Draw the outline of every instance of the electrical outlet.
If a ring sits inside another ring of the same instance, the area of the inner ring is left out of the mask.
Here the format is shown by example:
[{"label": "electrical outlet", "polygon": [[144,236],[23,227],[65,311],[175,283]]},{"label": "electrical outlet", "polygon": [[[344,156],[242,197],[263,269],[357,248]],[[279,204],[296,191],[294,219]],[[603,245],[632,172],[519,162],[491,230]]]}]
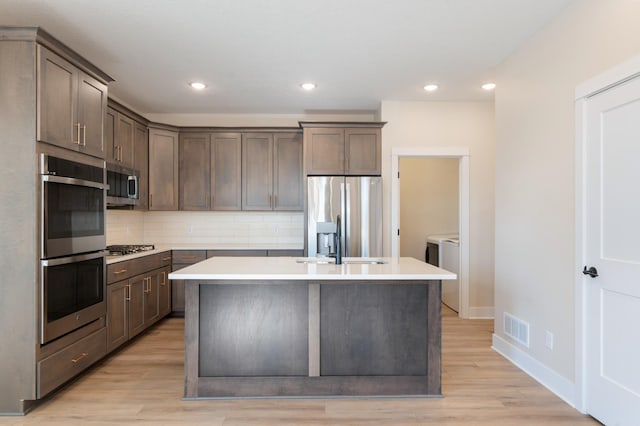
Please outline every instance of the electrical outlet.
[{"label": "electrical outlet", "polygon": [[545,331],[545,345],[549,350],[553,350],[553,346],[554,336],[550,331]]},{"label": "electrical outlet", "polygon": [[187,232],[188,234],[192,234],[193,232],[193,225],[189,224],[187,228]]},{"label": "electrical outlet", "polygon": [[278,225],[274,225],[273,228],[273,233],[276,234],[279,232],[279,227]]}]

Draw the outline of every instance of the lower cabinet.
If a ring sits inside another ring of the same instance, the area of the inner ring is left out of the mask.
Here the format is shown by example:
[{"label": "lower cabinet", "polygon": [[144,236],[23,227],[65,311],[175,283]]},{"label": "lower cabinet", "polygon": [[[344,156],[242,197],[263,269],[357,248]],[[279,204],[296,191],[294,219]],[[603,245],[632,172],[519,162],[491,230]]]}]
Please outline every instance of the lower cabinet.
[{"label": "lower cabinet", "polygon": [[[169,256],[163,255],[157,255],[167,265],[132,277],[108,284],[107,291],[107,351],[113,350],[140,333],[166,315],[171,312],[171,287],[167,276],[171,269],[167,261],[171,261]],[[132,260],[126,265],[115,267],[124,270],[136,272],[135,264],[130,265],[137,260]],[[154,265],[148,260],[140,260],[146,265]]]}]

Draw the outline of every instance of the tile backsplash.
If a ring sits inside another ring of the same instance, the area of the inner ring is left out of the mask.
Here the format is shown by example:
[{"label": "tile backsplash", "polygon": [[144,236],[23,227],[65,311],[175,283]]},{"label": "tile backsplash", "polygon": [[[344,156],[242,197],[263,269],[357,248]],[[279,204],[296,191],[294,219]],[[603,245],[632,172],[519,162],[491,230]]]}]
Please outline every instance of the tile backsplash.
[{"label": "tile backsplash", "polygon": [[302,248],[304,240],[304,215],[300,212],[285,213],[281,212],[188,212],[184,211],[174,212],[142,212],[118,210],[107,210],[107,244],[124,244],[137,243],[160,244],[219,244],[246,245],[249,249],[252,245],[269,244],[280,244]]}]

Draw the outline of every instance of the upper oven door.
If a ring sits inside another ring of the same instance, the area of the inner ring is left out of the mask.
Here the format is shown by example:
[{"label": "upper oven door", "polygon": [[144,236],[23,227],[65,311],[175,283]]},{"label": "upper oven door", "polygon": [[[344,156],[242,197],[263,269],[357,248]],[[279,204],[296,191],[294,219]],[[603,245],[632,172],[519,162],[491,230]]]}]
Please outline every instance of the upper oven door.
[{"label": "upper oven door", "polygon": [[42,175],[42,255],[43,259],[82,253],[104,250],[106,245],[105,226],[105,193],[106,185],[96,182],[79,179],[49,175]]}]

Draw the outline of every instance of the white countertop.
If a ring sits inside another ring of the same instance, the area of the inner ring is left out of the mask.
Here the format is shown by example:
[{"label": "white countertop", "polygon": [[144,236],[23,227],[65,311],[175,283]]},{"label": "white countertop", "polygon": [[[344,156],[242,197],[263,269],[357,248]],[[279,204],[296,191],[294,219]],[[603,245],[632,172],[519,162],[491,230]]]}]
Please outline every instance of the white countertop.
[{"label": "white countertop", "polygon": [[[307,258],[281,257],[213,257],[206,260],[179,270],[169,274],[169,279],[197,280],[344,280],[451,280],[456,278],[456,274],[412,258],[407,257],[395,258],[376,258],[387,262],[383,264],[344,264],[340,265],[330,264],[300,263],[296,261]],[[344,261],[363,259],[364,258],[343,258]]]}]

